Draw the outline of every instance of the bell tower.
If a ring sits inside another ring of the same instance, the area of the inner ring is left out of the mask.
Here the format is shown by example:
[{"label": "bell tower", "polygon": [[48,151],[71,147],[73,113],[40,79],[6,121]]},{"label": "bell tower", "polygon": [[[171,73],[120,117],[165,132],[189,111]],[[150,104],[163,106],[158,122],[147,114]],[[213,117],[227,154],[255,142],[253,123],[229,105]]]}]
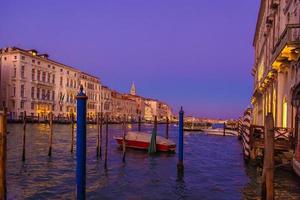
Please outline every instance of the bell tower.
[{"label": "bell tower", "polygon": [[132,95],[136,95],[136,90],[134,82],[132,82],[132,83],[130,91],[131,96]]}]

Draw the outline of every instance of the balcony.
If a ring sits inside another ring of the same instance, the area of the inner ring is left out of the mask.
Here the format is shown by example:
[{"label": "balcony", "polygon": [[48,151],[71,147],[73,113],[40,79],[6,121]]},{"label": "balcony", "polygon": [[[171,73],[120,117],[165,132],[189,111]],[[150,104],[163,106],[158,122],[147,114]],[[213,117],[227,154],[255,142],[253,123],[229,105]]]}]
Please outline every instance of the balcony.
[{"label": "balcony", "polygon": [[48,82],[35,79],[36,80],[32,80],[32,83],[36,83],[34,84],[41,86],[50,87],[51,88],[55,86],[55,84],[51,82]]},{"label": "balcony", "polygon": [[279,5],[279,0],[272,0],[270,6],[271,9],[277,9]]},{"label": "balcony", "polygon": [[271,61],[273,69],[281,71],[280,70],[283,68],[289,65],[291,61],[296,61],[299,59],[300,53],[300,24],[289,24],[289,26],[288,24],[280,37],[279,37],[278,41],[274,47],[272,51],[272,57]]},{"label": "balcony", "polygon": [[255,102],[256,98],[266,90],[272,83],[276,76],[277,71],[275,69],[271,69],[271,70],[265,72],[263,77],[260,81],[256,81],[256,86],[252,95],[252,100],[251,98],[252,103]]},{"label": "balcony", "polygon": [[36,103],[47,104],[54,104],[54,101],[49,99],[50,100],[46,99],[34,99],[32,100]]}]

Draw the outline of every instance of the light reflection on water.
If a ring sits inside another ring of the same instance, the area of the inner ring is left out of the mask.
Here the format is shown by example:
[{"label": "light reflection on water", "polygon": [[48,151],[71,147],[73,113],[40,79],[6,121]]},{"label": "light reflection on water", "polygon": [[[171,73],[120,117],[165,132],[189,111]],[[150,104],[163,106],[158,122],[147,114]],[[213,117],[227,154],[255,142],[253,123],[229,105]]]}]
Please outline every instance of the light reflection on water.
[{"label": "light reflection on water", "polygon": [[[104,160],[96,157],[96,136],[97,126],[89,125],[87,131],[87,199],[220,199],[258,199],[259,193],[259,181],[256,177],[256,169],[246,168],[243,162],[240,144],[235,137],[228,137],[212,136],[190,133],[185,136],[185,171],[183,175],[177,174],[177,154],[159,153],[150,157],[145,151],[127,149],[126,158],[126,163],[122,163],[122,154],[112,137],[122,133],[121,125],[110,125],[109,134],[108,165],[108,171],[103,168]],[[52,157],[48,158],[49,126],[44,124],[27,124],[27,134],[26,163],[21,163],[22,141],[22,125],[10,124],[8,128],[10,132],[8,136],[8,154],[7,169],[8,195],[9,199],[75,199],[75,155],[70,154],[71,136],[70,125],[54,125],[53,148]],[[299,179],[294,178],[293,173],[285,171],[278,173],[280,184],[276,183],[279,192],[292,192],[299,194]],[[178,128],[171,126],[169,136],[177,142]],[[159,125],[159,135],[165,134],[164,125]],[[147,125],[142,129],[150,131],[153,126]],[[131,129],[136,130],[137,128],[134,124]],[[104,141],[102,151],[104,154]]]}]

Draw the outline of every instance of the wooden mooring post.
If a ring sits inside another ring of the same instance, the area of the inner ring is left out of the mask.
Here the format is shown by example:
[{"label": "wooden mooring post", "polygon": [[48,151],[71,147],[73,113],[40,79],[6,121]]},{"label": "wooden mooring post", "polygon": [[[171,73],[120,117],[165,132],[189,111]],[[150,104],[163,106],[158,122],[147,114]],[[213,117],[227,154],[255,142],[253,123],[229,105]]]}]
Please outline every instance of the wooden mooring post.
[{"label": "wooden mooring post", "polygon": [[101,160],[102,158],[102,139],[103,141],[102,137],[103,139],[103,133],[102,135],[103,131],[103,114],[101,111],[100,116],[100,130],[99,135],[101,136],[98,136],[100,141],[99,142],[99,156]]},{"label": "wooden mooring post", "polygon": [[96,154],[97,159],[99,156],[100,140],[100,115],[101,114],[97,113],[96,121],[97,127],[97,139]]},{"label": "wooden mooring post", "polygon": [[166,139],[170,138],[169,137],[169,119],[170,118],[166,117]]},{"label": "wooden mooring post", "polygon": [[265,146],[264,151],[264,161],[263,165],[262,184],[262,199],[265,200],[274,200],[274,182],[273,184],[274,178],[274,122],[273,118],[272,113],[268,113],[265,119],[265,131],[264,129],[265,134],[265,138],[264,142]]},{"label": "wooden mooring post", "polygon": [[72,113],[71,116],[71,147],[70,151],[73,155],[74,143],[74,113]]},{"label": "wooden mooring post", "polygon": [[76,199],[79,200],[83,200],[87,197],[85,196],[86,190],[86,121],[87,123],[86,114],[86,106],[88,97],[87,97],[83,91],[83,87],[81,84],[79,93],[76,97],[77,103],[77,129],[76,150]]},{"label": "wooden mooring post", "polygon": [[227,135],[226,134],[226,123],[224,121],[223,126],[223,136]]},{"label": "wooden mooring post", "polygon": [[106,115],[106,122],[105,137],[105,157],[104,168],[107,169],[107,159],[108,153],[107,155],[108,151],[108,115]]},{"label": "wooden mooring post", "polygon": [[138,119],[138,132],[142,131],[141,130],[141,116],[139,116]]},{"label": "wooden mooring post", "polygon": [[23,163],[25,161],[26,153],[26,111],[24,111],[23,116],[23,142],[22,155],[22,159]]},{"label": "wooden mooring post", "polygon": [[123,122],[123,141],[122,145],[123,149],[122,147],[123,151],[123,156],[122,161],[125,162],[126,154],[126,130],[127,132],[126,128],[127,124],[126,123],[126,115],[124,115]]},{"label": "wooden mooring post", "polygon": [[7,132],[6,126],[7,120],[7,115],[6,109],[4,109],[4,113],[1,113],[0,116],[0,199],[3,200],[1,199],[5,200],[6,198],[7,189],[6,186],[6,151],[7,149],[6,144],[7,136],[6,138]]},{"label": "wooden mooring post", "polygon": [[49,147],[48,151],[48,155],[50,158],[52,154],[52,150],[53,136],[53,114],[51,111],[49,114],[49,118],[50,134]]}]

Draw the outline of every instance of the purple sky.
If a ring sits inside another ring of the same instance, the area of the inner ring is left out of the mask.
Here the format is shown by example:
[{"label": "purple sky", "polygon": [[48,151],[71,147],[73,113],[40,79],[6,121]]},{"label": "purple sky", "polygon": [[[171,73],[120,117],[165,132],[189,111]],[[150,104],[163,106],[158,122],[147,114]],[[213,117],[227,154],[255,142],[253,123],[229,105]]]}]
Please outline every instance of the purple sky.
[{"label": "purple sky", "polygon": [[42,53],[47,53],[54,59],[100,77],[102,83],[122,92],[128,92],[132,81],[135,82],[138,94],[158,99],[170,103],[175,112],[182,105],[187,115],[191,115],[207,117],[238,117],[249,104],[252,88],[251,68],[253,63],[253,52],[252,43],[259,4],[259,0],[242,1],[238,0],[213,0],[209,1],[193,0],[109,0],[79,1],[57,1],[35,0],[17,1],[11,0],[1,2],[0,23],[0,47],[9,46],[16,46],[27,49],[35,48]]}]

